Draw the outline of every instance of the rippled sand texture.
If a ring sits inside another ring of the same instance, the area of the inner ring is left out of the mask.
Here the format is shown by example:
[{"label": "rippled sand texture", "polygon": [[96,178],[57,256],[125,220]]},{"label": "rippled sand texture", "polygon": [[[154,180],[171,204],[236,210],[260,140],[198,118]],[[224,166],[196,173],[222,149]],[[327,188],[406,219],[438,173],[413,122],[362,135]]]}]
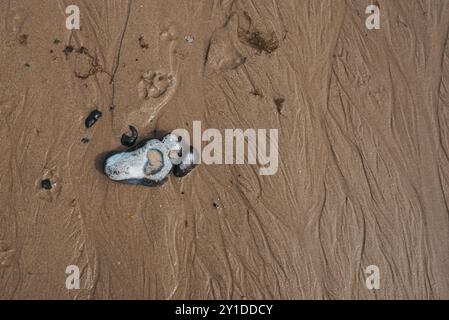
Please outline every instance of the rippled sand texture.
[{"label": "rippled sand texture", "polygon": [[[59,298],[63,299],[116,298],[160,299],[211,298],[257,299],[264,298],[353,298],[372,299],[449,298],[449,198],[449,2],[445,0],[380,0],[382,29],[370,31],[365,28],[365,10],[370,1],[241,0],[77,1],[81,10],[81,31],[66,31],[64,8],[75,1],[31,1],[5,0],[0,2],[0,205],[0,298]],[[280,160],[278,174],[259,177],[257,165],[201,166],[183,180],[173,177],[161,188],[151,188],[118,184],[106,179],[95,166],[103,153],[120,148],[120,136],[134,123],[143,139],[154,130],[170,131],[175,128],[192,128],[192,120],[201,120],[203,128],[279,128]],[[370,291],[365,286],[365,269],[369,265],[380,266],[381,289]],[[66,266],[79,265],[81,272],[81,290],[66,290]],[[90,130],[84,127],[84,119],[95,107],[104,114]],[[41,180],[49,178],[53,184],[52,190],[41,189]]]}]

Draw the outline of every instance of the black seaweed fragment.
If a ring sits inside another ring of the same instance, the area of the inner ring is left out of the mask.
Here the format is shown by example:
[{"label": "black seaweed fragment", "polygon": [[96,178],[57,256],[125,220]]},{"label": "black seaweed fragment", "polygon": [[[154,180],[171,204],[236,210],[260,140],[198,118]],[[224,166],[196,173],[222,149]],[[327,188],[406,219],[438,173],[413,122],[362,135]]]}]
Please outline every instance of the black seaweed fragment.
[{"label": "black seaweed fragment", "polygon": [[121,138],[121,141],[122,145],[129,147],[133,146],[136,142],[138,138],[138,132],[136,128],[134,126],[130,125],[129,124],[129,128],[131,132],[131,134],[130,136],[124,133]]}]

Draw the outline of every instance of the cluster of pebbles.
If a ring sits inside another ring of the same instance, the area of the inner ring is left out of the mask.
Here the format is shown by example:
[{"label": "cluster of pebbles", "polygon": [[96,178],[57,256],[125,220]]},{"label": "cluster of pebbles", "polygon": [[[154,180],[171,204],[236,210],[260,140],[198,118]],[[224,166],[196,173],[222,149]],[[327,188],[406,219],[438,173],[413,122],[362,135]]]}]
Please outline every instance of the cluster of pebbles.
[{"label": "cluster of pebbles", "polygon": [[195,166],[198,155],[192,147],[184,143],[180,137],[172,133],[165,136],[162,140],[156,139],[151,139],[143,141],[136,146],[123,152],[118,152],[110,154],[105,160],[104,165],[104,172],[109,179],[120,182],[130,184],[136,184],[148,186],[158,186],[167,181],[168,176],[171,172],[178,177],[182,177],[188,174]]}]

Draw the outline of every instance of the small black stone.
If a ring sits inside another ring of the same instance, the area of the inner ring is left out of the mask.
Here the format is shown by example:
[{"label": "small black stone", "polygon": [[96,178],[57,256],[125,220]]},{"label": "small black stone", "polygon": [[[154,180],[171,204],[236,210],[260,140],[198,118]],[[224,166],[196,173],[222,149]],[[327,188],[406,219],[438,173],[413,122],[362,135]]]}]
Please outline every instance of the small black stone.
[{"label": "small black stone", "polygon": [[90,140],[89,138],[82,138],[81,141],[83,144],[87,144]]},{"label": "small black stone", "polygon": [[219,208],[219,206],[215,201],[213,204],[214,209],[215,208]]},{"label": "small black stone", "polygon": [[86,119],[85,122],[85,127],[88,128],[92,127],[98,120],[102,115],[102,113],[101,112],[97,110],[93,110]]},{"label": "small black stone", "polygon": [[41,181],[41,187],[47,190],[49,190],[52,188],[51,181],[49,179],[45,179]]}]

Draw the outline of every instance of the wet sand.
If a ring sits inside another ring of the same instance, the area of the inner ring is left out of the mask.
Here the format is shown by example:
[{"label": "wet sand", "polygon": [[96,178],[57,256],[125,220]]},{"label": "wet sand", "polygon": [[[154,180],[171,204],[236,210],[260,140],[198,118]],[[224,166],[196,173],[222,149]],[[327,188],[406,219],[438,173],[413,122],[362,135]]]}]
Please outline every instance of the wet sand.
[{"label": "wet sand", "polygon": [[[76,1],[81,11],[81,31],[65,28],[65,8],[75,1],[61,0],[29,1],[0,1],[0,152],[0,299],[412,299],[449,298],[449,41],[449,3],[445,0],[380,0],[381,29],[369,31],[365,26],[367,1],[244,0]],[[274,176],[260,176],[257,165],[201,165],[181,180],[172,175],[164,186],[152,188],[110,182],[101,171],[101,158],[110,150],[124,150],[119,141],[132,123],[139,131],[139,140],[149,137],[155,130],[169,132],[176,128],[191,129],[194,120],[200,120],[203,128],[275,128],[279,130],[279,170]],[[77,265],[81,273],[80,290],[68,290],[65,285],[68,265]],[[367,290],[365,268],[374,264],[380,269],[380,290]],[[85,119],[94,108],[103,114],[91,128],[85,128]],[[51,189],[42,184],[48,178]]]}]

